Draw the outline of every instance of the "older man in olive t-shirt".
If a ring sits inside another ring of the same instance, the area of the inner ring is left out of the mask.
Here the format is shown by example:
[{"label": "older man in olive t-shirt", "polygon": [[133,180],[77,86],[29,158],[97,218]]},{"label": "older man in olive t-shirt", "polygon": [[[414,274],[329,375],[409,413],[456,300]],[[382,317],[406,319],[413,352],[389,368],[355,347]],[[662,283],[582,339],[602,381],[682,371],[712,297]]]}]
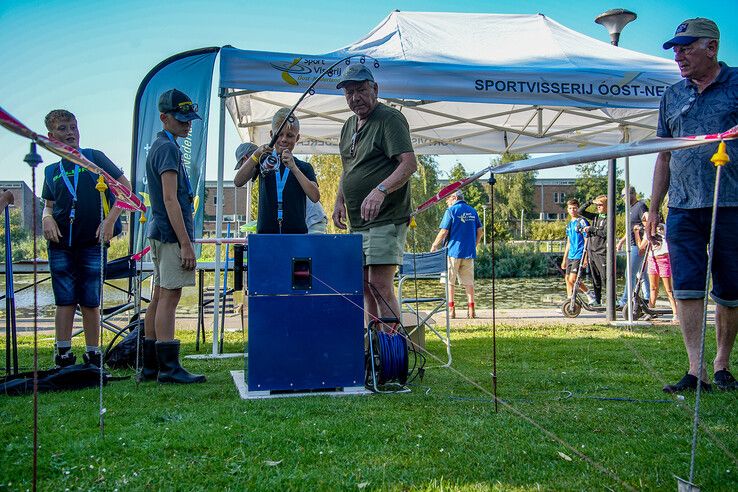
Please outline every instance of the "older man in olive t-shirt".
[{"label": "older man in olive t-shirt", "polygon": [[370,70],[363,65],[357,64],[346,68],[336,88],[343,89],[349,107],[354,113],[343,126],[339,145],[343,167],[333,215],[334,225],[345,230],[347,217],[352,232],[360,233],[363,238],[364,265],[364,300],[366,317],[400,318],[400,307],[394,292],[393,279],[396,268],[401,263],[411,209],[409,180],[417,165],[410,138],[409,126],[404,116],[398,111],[378,102],[378,87]]}]

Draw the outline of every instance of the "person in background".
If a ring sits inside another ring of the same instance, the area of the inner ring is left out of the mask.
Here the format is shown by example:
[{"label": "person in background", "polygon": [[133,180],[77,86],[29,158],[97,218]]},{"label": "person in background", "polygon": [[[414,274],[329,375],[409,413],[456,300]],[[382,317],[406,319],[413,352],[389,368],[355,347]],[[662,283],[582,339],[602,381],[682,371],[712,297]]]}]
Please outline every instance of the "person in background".
[{"label": "person in background", "polygon": [[327,216],[320,202],[321,201],[313,202],[308,198],[306,200],[306,223],[309,234],[325,234],[327,230]]},{"label": "person in background", "polygon": [[467,296],[467,318],[475,318],[474,285],[474,261],[477,247],[482,238],[483,230],[478,214],[464,199],[463,192],[459,190],[445,198],[447,207],[439,227],[439,231],[430,249],[431,252],[436,251],[446,242],[448,247],[449,303],[450,314],[452,318],[456,317],[454,298],[455,288],[457,281],[463,286]]},{"label": "person in background", "polygon": [[7,190],[4,190],[3,193],[0,193],[0,210],[2,210],[9,205],[14,203],[14,196],[11,191]]},{"label": "person in background", "polygon": [[[600,195],[593,200],[582,205],[579,210],[580,215],[586,218],[591,223],[584,230],[588,238],[588,264],[590,269],[594,294],[594,301],[593,306],[597,306],[601,305],[602,299],[602,288],[606,273],[606,259],[607,217],[606,213],[607,207],[607,199],[606,195]],[[592,203],[596,205],[596,212],[587,212],[586,210]]]},{"label": "person in background", "polygon": [[[584,229],[589,225],[587,221],[579,215],[580,203],[575,199],[571,199],[567,201],[567,211],[571,217],[566,229],[567,240],[561,266],[565,273],[567,296],[570,297],[580,269],[580,264],[584,261],[582,268],[586,267],[586,259],[583,260],[584,254]],[[591,304],[595,303],[594,295],[583,282],[579,282],[579,290],[587,295],[588,302]]]},{"label": "person in background", "polygon": [[[631,266],[629,283],[633,290],[636,284],[636,277],[644,259],[635,240],[634,232],[634,228],[640,226],[642,216],[648,209],[643,200],[638,200],[635,188],[631,186],[628,193],[624,187],[621,194],[624,200],[629,200],[630,204],[630,212],[628,224],[626,228],[626,235],[619,240],[616,246],[616,250],[621,250],[625,244],[627,239],[627,234],[630,234],[630,239],[629,262]],[[626,305],[628,298],[628,290],[625,285],[623,292],[616,309],[620,310]],[[643,285],[644,291],[643,295],[647,301],[649,297],[649,280],[645,277]]]},{"label": "person in background", "polygon": [[[649,217],[646,228],[649,237],[656,237],[659,225],[658,212],[667,192],[669,196],[667,224],[667,236],[673,273],[674,294],[678,308],[681,329],[689,363],[688,371],[680,381],[662,388],[668,393],[696,389],[699,383],[704,390],[711,390],[705,367],[700,368],[701,337],[707,270],[707,249],[710,239],[716,169],[709,161],[717,146],[706,145],[677,151],[659,153],[655,164]],[[667,89],[661,99],[657,136],[666,138],[721,132],[738,124],[738,70],[718,61],[720,32],[714,21],[703,18],[685,20],[677,27],[674,37],[662,45],[664,49],[673,49],[674,57],[683,79]],[[738,330],[738,166],[738,147],[734,141],[726,143],[731,162],[722,168],[716,215],[711,297],[716,303],[715,320],[717,349],[713,365],[713,383],[720,390],[737,390],[738,383],[730,371],[730,358]]]},{"label": "person in background", "polygon": [[665,237],[665,225],[660,223],[657,235],[651,237],[650,241],[651,247],[647,255],[646,250],[649,244],[649,239],[645,233],[645,227],[648,221],[649,213],[645,212],[642,218],[642,225],[636,228],[634,232],[637,244],[638,244],[642,255],[646,256],[647,265],[647,273],[650,283],[650,290],[649,307],[654,308],[658,297],[659,289],[659,277],[664,286],[673,314],[673,322],[678,322],[677,306],[673,295],[671,266],[668,247]]}]

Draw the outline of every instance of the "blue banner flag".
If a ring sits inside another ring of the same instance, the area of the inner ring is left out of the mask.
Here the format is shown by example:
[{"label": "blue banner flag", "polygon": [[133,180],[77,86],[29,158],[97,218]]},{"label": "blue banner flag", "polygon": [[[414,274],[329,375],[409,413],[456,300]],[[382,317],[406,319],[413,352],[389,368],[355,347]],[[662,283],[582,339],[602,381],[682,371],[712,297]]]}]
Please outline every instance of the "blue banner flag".
[{"label": "blue banner flag", "polygon": [[[139,87],[135,102],[131,180],[134,192],[145,199],[148,192],[146,178],[146,162],[148,151],[158,132],[162,130],[158,105],[159,96],[167,90],[175,88],[185,93],[199,106],[198,115],[203,119],[192,121],[191,131],[187,137],[178,141],[183,154],[183,163],[188,172],[195,196],[196,206],[194,220],[195,237],[202,237],[203,221],[208,120],[214,63],[219,50],[218,46],[178,54],[163,61],[148,73]],[[139,223],[140,213],[134,213],[131,226],[131,253],[141,251],[146,245],[146,224]],[[147,220],[151,213],[149,208]]]}]

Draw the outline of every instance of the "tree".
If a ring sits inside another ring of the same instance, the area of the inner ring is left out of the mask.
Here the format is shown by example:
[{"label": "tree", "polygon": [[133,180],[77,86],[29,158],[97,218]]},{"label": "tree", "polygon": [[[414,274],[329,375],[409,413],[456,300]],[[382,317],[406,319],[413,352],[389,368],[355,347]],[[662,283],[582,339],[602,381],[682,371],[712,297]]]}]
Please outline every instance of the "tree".
[{"label": "tree", "polygon": [[[517,230],[517,226],[522,210],[529,221],[533,216],[533,212],[535,208],[535,185],[536,171],[531,171],[496,175],[496,183],[494,187],[495,197],[495,222],[499,221],[512,230]],[[498,166],[506,163],[530,158],[527,154],[518,154],[506,153],[491,161],[493,165]]]},{"label": "tree", "polygon": [[339,155],[332,154],[328,155],[313,155],[307,161],[313,166],[320,189],[321,199],[320,201],[325,211],[328,218],[328,225],[327,232],[333,234],[345,232],[335,227],[332,220],[332,216],[340,178],[343,171],[342,163]]},{"label": "tree", "polygon": [[[575,182],[577,198],[582,202],[593,199],[600,195],[607,195],[607,185],[608,179],[607,168],[607,164],[595,162],[591,163],[576,165],[577,175]],[[624,181],[620,178],[622,174],[622,170],[617,168],[616,175],[616,194],[619,195],[624,186]],[[617,207],[617,211],[621,213],[624,209],[624,205],[618,200]]]},{"label": "tree", "polygon": [[[440,185],[438,176],[439,172],[438,165],[435,156],[423,155],[417,155],[417,170],[411,178],[411,201],[413,210],[439,191]],[[445,209],[440,203],[416,215],[416,229],[409,231],[406,247],[406,251],[428,251],[437,233],[439,225]]]}]

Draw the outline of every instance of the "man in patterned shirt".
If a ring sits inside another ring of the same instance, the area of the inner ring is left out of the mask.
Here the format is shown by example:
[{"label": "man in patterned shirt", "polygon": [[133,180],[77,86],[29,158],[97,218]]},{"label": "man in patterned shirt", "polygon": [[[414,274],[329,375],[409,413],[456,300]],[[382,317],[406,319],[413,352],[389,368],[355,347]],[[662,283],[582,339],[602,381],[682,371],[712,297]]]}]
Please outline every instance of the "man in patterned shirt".
[{"label": "man in patterned shirt", "polygon": [[[667,192],[669,196],[669,211],[666,228],[673,270],[674,293],[678,307],[681,329],[689,361],[689,371],[678,383],[664,387],[664,392],[671,393],[697,389],[698,381],[707,392],[711,389],[705,369],[699,366],[707,261],[707,246],[710,237],[712,208],[716,169],[709,159],[716,149],[710,144],[689,149],[659,153],[655,165],[647,234],[652,237],[657,233],[659,208]],[[683,80],[670,87],[662,97],[659,114],[658,137],[673,137],[721,132],[738,124],[738,70],[718,61],[719,33],[717,25],[708,18],[688,19],[678,26],[674,37],[663,45],[664,49],[673,49]],[[722,390],[738,389],[738,384],[729,370],[729,361],[738,326],[738,177],[738,144],[728,141],[727,148],[731,161],[722,171],[720,184],[712,270],[713,287],[710,295],[717,305],[716,314],[717,353],[714,362],[713,385]]]}]

